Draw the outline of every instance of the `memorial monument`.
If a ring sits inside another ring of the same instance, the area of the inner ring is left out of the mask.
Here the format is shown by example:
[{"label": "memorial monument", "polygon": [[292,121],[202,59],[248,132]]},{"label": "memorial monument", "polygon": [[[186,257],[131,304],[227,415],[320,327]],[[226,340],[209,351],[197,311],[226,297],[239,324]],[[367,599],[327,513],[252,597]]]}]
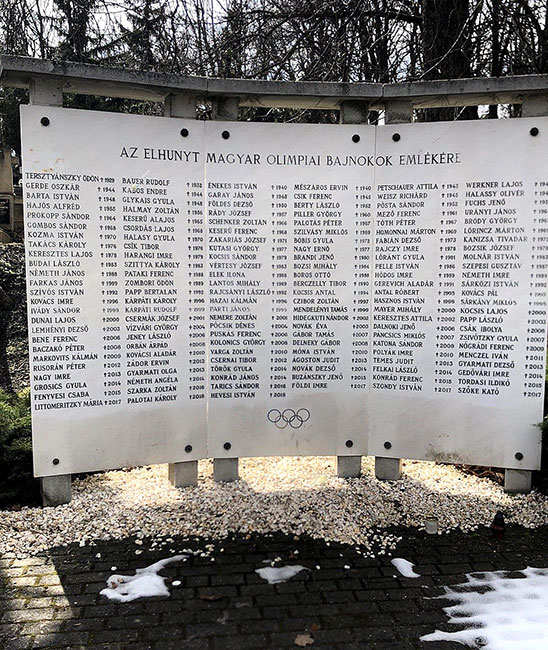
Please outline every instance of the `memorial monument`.
[{"label": "memorial monument", "polygon": [[278,455],[335,455],[353,460],[370,453],[393,468],[401,457],[499,466],[524,473],[539,467],[546,341],[546,289],[548,250],[548,162],[544,154],[548,120],[543,117],[429,124],[341,125],[261,124],[103,113],[36,105],[22,107],[23,160],[35,470],[40,477],[168,461],[175,484],[189,483],[176,472],[207,456],[229,463],[238,457]]}]

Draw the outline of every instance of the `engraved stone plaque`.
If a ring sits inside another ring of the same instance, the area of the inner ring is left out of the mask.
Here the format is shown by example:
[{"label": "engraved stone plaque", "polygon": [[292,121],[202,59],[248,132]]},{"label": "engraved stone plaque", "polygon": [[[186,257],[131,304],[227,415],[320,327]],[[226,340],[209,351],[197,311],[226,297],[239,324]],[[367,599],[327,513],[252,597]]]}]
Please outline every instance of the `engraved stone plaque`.
[{"label": "engraved stone plaque", "polygon": [[538,468],[545,368],[548,211],[548,167],[543,151],[548,118],[387,126],[267,124],[210,122],[23,106],[24,190],[35,473],[40,476],[196,458],[304,454],[373,455],[533,469]]},{"label": "engraved stone plaque", "polygon": [[[206,322],[203,271],[205,248],[204,215],[202,203],[204,130],[202,123],[171,119],[28,106],[22,107],[25,225],[35,473],[40,476],[204,457],[206,453]],[[179,135],[183,125],[189,129],[188,138]],[[50,120],[46,127],[40,121],[44,115]]]},{"label": "engraved stone plaque", "polygon": [[[548,173],[541,136],[531,137],[529,129],[542,123],[541,132],[548,133],[547,118],[387,126],[377,132],[377,148],[393,155],[393,166],[377,169],[373,314],[370,453],[377,455],[536,469],[540,460],[540,433],[536,425],[542,418],[546,324],[546,277],[548,221]],[[383,443],[392,443],[388,453]],[[396,132],[402,137],[394,142]]]},{"label": "engraved stone plaque", "polygon": [[[206,126],[206,205],[208,216],[209,331],[210,359],[209,454],[216,456],[367,453],[367,416],[370,277],[374,159],[374,127],[361,128],[359,142],[353,142],[354,126],[255,124],[212,124]],[[221,138],[224,130],[230,129],[230,139]]]}]

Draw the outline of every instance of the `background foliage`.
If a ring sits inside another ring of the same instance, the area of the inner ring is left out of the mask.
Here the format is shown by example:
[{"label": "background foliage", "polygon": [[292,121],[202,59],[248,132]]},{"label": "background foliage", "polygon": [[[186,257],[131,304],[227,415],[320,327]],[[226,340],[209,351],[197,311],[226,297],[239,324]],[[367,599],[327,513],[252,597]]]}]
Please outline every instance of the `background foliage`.
[{"label": "background foliage", "polygon": [[17,394],[4,391],[0,389],[0,508],[13,504],[18,504],[22,505],[36,503],[39,495],[38,482],[33,478],[32,467],[32,450],[30,404],[30,389],[25,389]]},{"label": "background foliage", "polygon": [[[21,55],[181,74],[283,80],[358,81],[386,82],[548,72],[548,35],[545,0],[0,0],[0,53]],[[4,90],[0,95],[3,143],[19,152],[17,105],[26,98],[23,90]],[[321,111],[292,111],[248,109],[242,115],[264,120],[330,120]],[[443,109],[420,119],[457,119],[478,117],[476,109]],[[152,110],[119,100],[108,100],[116,110]],[[497,117],[497,106],[488,107],[488,117]]]}]

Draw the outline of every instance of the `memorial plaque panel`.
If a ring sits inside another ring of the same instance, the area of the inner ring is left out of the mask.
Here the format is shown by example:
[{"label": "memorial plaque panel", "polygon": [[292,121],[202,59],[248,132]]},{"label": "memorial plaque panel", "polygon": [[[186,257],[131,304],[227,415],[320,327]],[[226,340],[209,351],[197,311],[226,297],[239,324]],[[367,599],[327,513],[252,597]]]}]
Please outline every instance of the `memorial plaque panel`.
[{"label": "memorial plaque panel", "polygon": [[548,256],[548,167],[543,151],[548,118],[386,126],[222,123],[80,111],[46,107],[23,107],[24,188],[35,473],[43,476],[150,463],[260,455],[325,454],[419,458],[535,470],[540,462],[540,435],[535,425],[542,417],[546,339],[546,288]]},{"label": "memorial plaque panel", "polygon": [[[290,454],[367,454],[367,397],[369,329],[371,224],[373,211],[374,127],[349,126],[213,123],[206,125],[206,186],[207,190],[210,353],[209,451],[214,457]],[[351,139],[359,132],[359,142]]]},{"label": "memorial plaque panel", "polygon": [[[376,455],[492,465],[510,468],[537,469],[540,462],[540,434],[536,425],[542,418],[546,324],[546,296],[548,224],[548,168],[544,151],[548,119],[528,119],[386,126],[377,131],[377,149],[393,155],[393,165],[376,169],[375,259],[372,334],[370,453]],[[529,134],[532,127],[540,127],[540,135]]]},{"label": "memorial plaque panel", "polygon": [[[188,460],[206,456],[206,322],[203,278],[204,220],[202,197],[204,136],[204,123],[169,119],[29,106],[23,106],[24,195],[35,474],[41,476],[156,462]],[[188,137],[181,137],[181,127],[188,128]]]}]

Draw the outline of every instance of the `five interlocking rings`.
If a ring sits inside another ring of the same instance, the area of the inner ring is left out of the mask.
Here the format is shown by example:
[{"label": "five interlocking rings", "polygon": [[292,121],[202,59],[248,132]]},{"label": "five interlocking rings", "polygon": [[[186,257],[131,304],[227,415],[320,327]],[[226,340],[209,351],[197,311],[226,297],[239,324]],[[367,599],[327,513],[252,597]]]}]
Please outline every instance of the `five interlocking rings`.
[{"label": "five interlocking rings", "polygon": [[310,416],[310,412],[306,408],[302,408],[295,412],[293,409],[288,408],[282,411],[276,409],[272,409],[268,412],[267,417],[268,421],[276,425],[277,428],[282,429],[286,428],[289,424],[294,429],[300,428],[303,424],[309,420]]}]

